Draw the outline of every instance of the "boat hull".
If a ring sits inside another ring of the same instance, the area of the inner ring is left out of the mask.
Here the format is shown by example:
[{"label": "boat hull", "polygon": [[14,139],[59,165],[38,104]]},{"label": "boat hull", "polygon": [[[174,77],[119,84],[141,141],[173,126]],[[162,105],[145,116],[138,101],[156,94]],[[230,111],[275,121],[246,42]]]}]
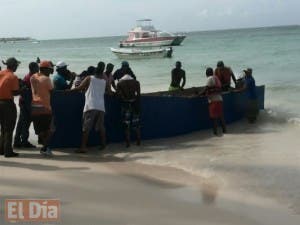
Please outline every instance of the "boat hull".
[{"label": "boat hull", "polygon": [[186,36],[184,35],[180,35],[176,36],[176,37],[172,43],[171,45],[173,46],[177,46],[181,45],[181,43],[185,40]]},{"label": "boat hull", "polygon": [[[167,94],[158,96],[146,95],[142,96],[141,101],[142,114],[141,112],[142,139],[149,139],[164,138],[187,134],[192,132],[211,128],[211,122],[209,118],[207,98],[203,97],[192,97],[194,98],[168,96]],[[52,105],[55,121],[56,130],[52,139],[51,145],[55,148],[67,148],[80,146],[82,124],[82,113],[85,99],[83,93],[74,93],[66,95],[65,93],[54,92],[52,98]],[[121,122],[120,103],[115,97],[106,96],[106,106],[105,125],[107,133],[107,138],[108,142],[119,142],[123,141],[124,136]],[[235,122],[244,118],[246,111],[246,103],[247,98],[245,93],[237,92],[223,94],[224,104],[224,113],[225,119],[228,124]],[[264,103],[265,87],[261,86],[257,88],[259,106],[260,110],[264,108]],[[99,136],[93,131],[90,136],[89,145],[94,146],[99,144]]]},{"label": "boat hull", "polygon": [[154,47],[167,46],[171,46],[174,41],[177,38],[175,37],[169,37],[167,38],[153,38],[134,40],[130,41],[126,40],[127,41],[121,41],[120,43],[120,47]]},{"label": "boat hull", "polygon": [[139,59],[159,58],[170,57],[168,58],[172,57],[172,55],[173,51],[169,48],[153,50],[138,50],[136,49],[120,50],[112,48],[111,49],[111,50],[118,58],[130,60]]}]

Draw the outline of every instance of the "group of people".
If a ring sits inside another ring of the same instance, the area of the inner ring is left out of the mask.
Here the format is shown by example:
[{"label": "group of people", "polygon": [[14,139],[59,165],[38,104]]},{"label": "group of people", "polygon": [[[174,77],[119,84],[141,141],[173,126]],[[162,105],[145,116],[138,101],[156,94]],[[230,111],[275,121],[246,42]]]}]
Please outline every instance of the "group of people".
[{"label": "group of people", "polygon": [[[0,71],[0,124],[1,128],[0,147],[0,155],[7,157],[15,157],[19,155],[13,151],[13,146],[16,148],[34,148],[36,147],[28,141],[29,135],[29,128],[32,122],[39,142],[42,146],[40,153],[51,157],[50,141],[55,129],[55,119],[53,117],[50,100],[52,91],[62,91],[66,93],[81,92],[85,93],[85,103],[83,111],[81,147],[75,152],[80,153],[87,153],[87,144],[90,131],[94,128],[99,131],[101,143],[100,149],[104,149],[106,145],[106,136],[104,123],[105,107],[105,94],[111,95],[115,95],[120,99],[121,107],[122,121],[124,128],[126,147],[130,147],[130,133],[133,128],[136,132],[137,145],[141,145],[140,118],[140,101],[141,91],[140,84],[130,67],[128,61],[123,61],[121,67],[113,73],[114,65],[110,63],[106,64],[101,61],[95,66],[90,66],[79,75],[68,70],[68,64],[62,61],[55,64],[48,60],[41,61],[38,57],[36,62],[29,63],[29,73],[25,76],[23,80],[17,78],[15,73],[20,63],[16,58],[10,58],[2,62],[7,68]],[[252,76],[252,69],[244,70],[245,76],[237,80],[229,67],[225,67],[224,63],[220,60],[215,71],[211,68],[206,69],[207,83],[205,89],[199,95],[207,95],[209,104],[209,113],[213,123],[213,132],[217,135],[217,125],[220,120],[224,134],[226,131],[226,127],[223,115],[222,96],[222,92],[231,90],[231,78],[240,90],[247,90],[247,94],[249,99],[249,122],[255,122],[258,111],[255,88],[255,81]],[[169,91],[183,90],[186,82],[185,72],[182,68],[182,63],[178,61],[171,73],[171,83]],[[14,102],[14,96],[20,95],[19,104],[20,112],[13,144],[13,132],[15,127],[17,116],[16,106]],[[53,73],[52,80],[49,77]]]},{"label": "group of people", "polygon": [[[213,123],[213,132],[216,136],[218,132],[217,128],[220,121],[223,133],[226,133],[226,126],[223,113],[223,104],[222,92],[235,91],[245,91],[247,96],[247,103],[246,116],[250,124],[256,121],[259,110],[256,91],[256,87],[255,80],[252,75],[252,69],[250,68],[244,70],[237,80],[234,74],[230,67],[225,66],[224,61],[219,61],[215,70],[210,67],[206,69],[207,82],[205,88],[199,95],[202,96],[207,96],[209,105],[209,114],[211,119]],[[176,91],[183,90],[186,83],[186,74],[182,67],[182,63],[178,61],[175,66],[171,73],[171,83],[168,91]],[[232,80],[235,84],[235,88],[232,87],[231,82]]]},{"label": "group of people", "polygon": [[[93,128],[100,132],[101,145],[101,149],[105,148],[106,144],[106,137],[104,123],[105,106],[104,101],[105,94],[114,94],[118,96],[122,105],[122,121],[124,125],[126,146],[130,147],[130,133],[131,129],[136,129],[137,145],[141,144],[140,125],[140,84],[126,61],[122,62],[122,66],[112,74],[114,65],[109,62],[105,68],[105,62],[99,62],[97,66],[91,66],[85,71],[78,75],[68,70],[68,65],[64,62],[59,62],[55,65],[48,60],[33,62],[29,63],[29,73],[25,76],[23,80],[17,78],[15,73],[20,63],[16,58],[10,58],[2,62],[7,68],[0,71],[0,124],[1,128],[0,147],[0,155],[7,157],[17,157],[19,154],[13,151],[13,148],[34,148],[36,147],[28,141],[29,135],[29,128],[32,122],[39,142],[42,146],[40,153],[51,157],[52,153],[50,146],[51,138],[55,130],[55,125],[50,101],[52,91],[62,91],[66,93],[77,92],[85,92],[85,105],[83,110],[82,137],[81,147],[75,152],[80,153],[86,153],[88,137],[90,132]],[[20,95],[19,104],[20,112],[13,144],[13,133],[17,118],[17,111],[14,99],[16,95]],[[57,69],[51,80],[50,75]]]}]

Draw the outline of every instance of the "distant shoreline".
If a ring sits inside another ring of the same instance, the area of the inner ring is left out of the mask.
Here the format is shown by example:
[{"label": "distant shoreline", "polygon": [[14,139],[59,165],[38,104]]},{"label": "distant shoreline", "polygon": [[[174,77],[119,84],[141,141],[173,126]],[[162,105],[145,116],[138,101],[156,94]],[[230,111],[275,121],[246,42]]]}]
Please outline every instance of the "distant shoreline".
[{"label": "distant shoreline", "polygon": [[33,40],[32,38],[28,37],[12,37],[8,38],[0,38],[0,42],[5,42],[3,43],[7,42],[11,42],[24,41],[28,41]]},{"label": "distant shoreline", "polygon": [[[203,33],[212,32],[232,31],[241,30],[254,30],[271,29],[290,28],[299,28],[300,26],[300,25],[295,24],[297,25],[284,25],[259,27],[255,27],[233,28],[220,29],[204,30],[200,30],[180,31],[171,31],[175,33],[180,33],[191,34],[203,32]],[[105,35],[101,36],[81,37],[68,37],[62,38],[42,39],[38,39],[41,41],[60,41],[71,40],[86,39],[111,38],[122,38],[126,37],[127,33],[122,34],[124,35]]]}]

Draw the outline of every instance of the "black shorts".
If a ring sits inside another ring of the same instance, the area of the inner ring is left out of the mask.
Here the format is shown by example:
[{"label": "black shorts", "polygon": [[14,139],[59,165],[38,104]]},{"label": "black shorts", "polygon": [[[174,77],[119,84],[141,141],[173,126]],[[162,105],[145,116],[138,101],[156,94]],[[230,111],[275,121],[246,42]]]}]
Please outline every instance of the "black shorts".
[{"label": "black shorts", "polygon": [[50,131],[51,129],[52,119],[52,115],[46,114],[44,115],[36,115],[32,116],[32,119],[34,127],[35,133],[38,135],[43,132]]}]

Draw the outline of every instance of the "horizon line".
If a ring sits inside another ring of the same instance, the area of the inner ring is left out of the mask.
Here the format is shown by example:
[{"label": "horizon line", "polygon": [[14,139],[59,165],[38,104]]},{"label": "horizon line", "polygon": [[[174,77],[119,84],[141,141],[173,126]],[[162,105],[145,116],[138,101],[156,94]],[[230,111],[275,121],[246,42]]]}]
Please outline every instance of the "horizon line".
[{"label": "horizon line", "polygon": [[[189,34],[187,33],[206,32],[225,31],[241,30],[254,29],[272,28],[289,27],[300,27],[300,25],[298,24],[292,24],[288,25],[272,25],[268,26],[250,27],[241,27],[225,28],[215,29],[197,30],[183,31],[177,32],[179,31],[173,32],[170,33],[184,33]],[[123,37],[127,35],[121,35],[117,34],[119,35],[108,35],[98,36],[78,37],[64,37],[60,38],[42,39],[38,39],[34,37],[31,37],[27,36],[27,38],[28,38],[39,41],[48,41],[67,40],[86,39],[106,38],[115,37]],[[2,38],[6,39],[12,37],[1,37],[0,39]],[[22,37],[13,37],[16,38],[24,38]]]}]

